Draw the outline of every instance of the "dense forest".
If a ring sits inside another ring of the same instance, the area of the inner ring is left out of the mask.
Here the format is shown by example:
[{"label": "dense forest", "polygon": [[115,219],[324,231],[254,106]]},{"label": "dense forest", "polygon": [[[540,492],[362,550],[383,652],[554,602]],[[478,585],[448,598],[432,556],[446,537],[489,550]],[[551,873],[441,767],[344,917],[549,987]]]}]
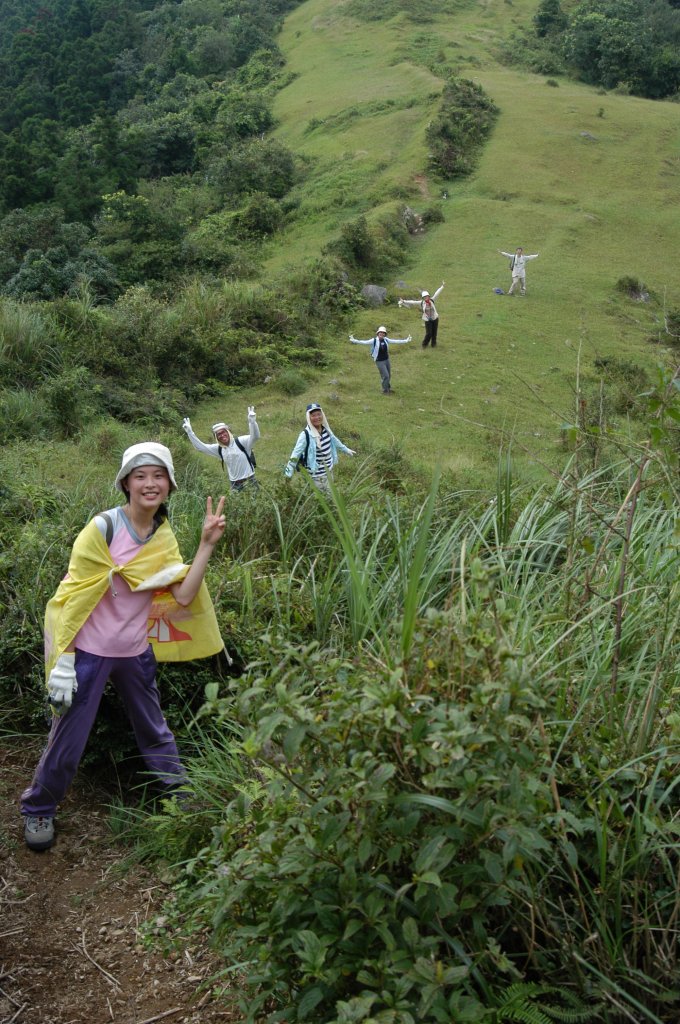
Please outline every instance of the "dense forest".
[{"label": "dense forest", "polygon": [[676,0],[586,0],[565,10],[559,0],[540,0],[533,21],[533,33],[518,34],[513,43],[511,60],[518,59],[540,73],[572,73],[587,83],[653,99],[675,97],[680,89],[680,3]]}]

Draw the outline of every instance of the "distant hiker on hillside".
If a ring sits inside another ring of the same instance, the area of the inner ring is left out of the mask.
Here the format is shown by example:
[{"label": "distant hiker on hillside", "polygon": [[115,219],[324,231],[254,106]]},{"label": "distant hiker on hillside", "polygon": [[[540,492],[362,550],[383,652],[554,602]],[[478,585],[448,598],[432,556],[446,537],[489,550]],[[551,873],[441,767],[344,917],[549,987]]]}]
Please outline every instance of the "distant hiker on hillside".
[{"label": "distant hiker on hillside", "polygon": [[254,406],[248,406],[249,434],[237,437],[231,433],[229,427],[223,422],[215,423],[211,428],[217,443],[211,444],[202,443],[193,431],[189,418],[184,418],[182,426],[193,446],[204,454],[219,458],[230,481],[231,490],[240,491],[249,486],[255,488],[259,486],[255,476],[256,461],[253,451],[253,445],[260,437]]},{"label": "distant hiker on hillside", "polygon": [[434,302],[441,292],[444,286],[444,281],[431,297],[428,291],[421,291],[421,299],[411,300],[399,299],[397,304],[401,307],[419,307],[422,312],[422,319],[425,325],[425,334],[422,343],[422,347],[427,347],[430,343],[432,348],[436,347],[439,321],[439,317]]},{"label": "distant hiker on hillside", "polygon": [[291,478],[296,469],[303,467],[307,469],[315,485],[324,490],[329,490],[329,478],[338,460],[338,451],[353,456],[357,453],[342,443],[331,431],[321,406],[317,403],[312,403],[307,406],[306,415],[307,425],[299,435],[284,472],[287,478]]},{"label": "distant hiker on hillside", "polygon": [[381,325],[373,338],[365,340],[356,339],[353,335],[348,336],[352,344],[371,345],[371,355],[380,374],[383,394],[392,394],[391,383],[391,370],[389,354],[389,344],[407,344],[411,339],[411,335],[403,339],[388,338],[386,328]]},{"label": "distant hiker on hillside", "polygon": [[213,655],[224,649],[215,614],[204,580],[207,564],[226,527],[221,496],[214,514],[209,496],[199,543],[192,564],[184,564],[167,517],[166,499],[177,488],[171,451],[157,442],[143,442],[126,449],[114,485],[125,495],[125,504],[96,515],[75,539],[66,575],[45,610],[45,646],[47,690],[53,713],[50,735],[34,776],[21,798],[25,841],[35,852],[50,848],[55,840],[54,817],[76,772],[96,716],[107,680],[111,680],[123,703],[147,769],[165,794],[172,795],[186,780],[175,739],[162,713],[156,681],[156,661],[186,661]]},{"label": "distant hiker on hillside", "polygon": [[525,266],[527,261],[538,258],[538,253],[530,255],[524,253],[522,248],[519,246],[514,254],[497,249],[498,253],[510,259],[510,267],[512,279],[508,294],[513,294],[519,284],[522,296],[526,294],[526,275]]}]

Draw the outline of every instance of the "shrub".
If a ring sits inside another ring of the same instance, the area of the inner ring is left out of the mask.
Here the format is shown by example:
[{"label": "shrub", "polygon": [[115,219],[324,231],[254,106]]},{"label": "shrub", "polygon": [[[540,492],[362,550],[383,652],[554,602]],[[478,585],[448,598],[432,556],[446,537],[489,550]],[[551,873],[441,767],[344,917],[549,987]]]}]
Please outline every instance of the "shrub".
[{"label": "shrub", "polygon": [[445,221],[445,215],[440,205],[432,205],[427,207],[422,211],[421,216],[422,222],[426,225],[441,223]]},{"label": "shrub", "polygon": [[25,439],[41,436],[48,428],[50,417],[43,401],[37,393],[23,388],[13,389],[8,388],[0,390],[0,437],[3,442],[21,438]]},{"label": "shrub", "polygon": [[45,373],[58,371],[62,361],[62,338],[50,319],[41,309],[8,299],[0,300],[0,379],[12,384],[38,384]]},{"label": "shrub", "polygon": [[271,139],[259,139],[238,145],[224,155],[213,160],[210,175],[222,197],[232,201],[245,194],[253,192],[260,192],[270,197],[280,199],[290,190],[295,178],[295,166],[293,154],[279,142]]},{"label": "shrub", "polygon": [[284,371],[277,376],[276,382],[278,387],[283,393],[292,397],[303,393],[308,386],[308,380],[293,367]]},{"label": "shrub", "polygon": [[280,204],[275,200],[262,193],[255,193],[249,197],[247,204],[234,216],[234,229],[237,236],[241,238],[252,240],[273,234],[280,228],[283,218]]},{"label": "shrub", "polygon": [[641,415],[646,412],[646,401],[643,394],[650,388],[650,379],[644,368],[630,361],[604,357],[594,360],[595,369],[599,371],[608,391],[608,398],[615,413],[623,415],[630,414],[636,414]]},{"label": "shrub", "polygon": [[[207,705],[219,728],[236,719],[244,729],[243,752],[262,763],[261,780],[229,803],[201,885],[202,914],[214,915],[216,945],[227,962],[249,962],[241,1006],[246,1020],[333,1021],[393,1020],[478,1021],[517,975],[506,956],[514,943],[503,922],[508,907],[519,907],[530,897],[531,877],[546,870],[551,796],[543,771],[545,751],[539,731],[532,728],[543,702],[517,657],[498,642],[510,620],[490,604],[461,633],[453,615],[433,615],[418,626],[424,653],[409,670],[370,672],[361,656],[348,663],[324,655],[314,646],[294,651],[270,639],[270,650],[228,697]],[[448,658],[461,658],[455,682],[448,671]]]},{"label": "shrub", "polygon": [[426,130],[426,138],[430,151],[430,165],[435,172],[448,178],[466,175],[472,170],[482,144],[491,132],[498,110],[479,85],[466,79],[453,79],[447,83],[444,89],[439,114],[431,121]]},{"label": "shrub", "polygon": [[642,281],[631,276],[623,276],[617,280],[615,287],[618,292],[638,301],[642,300],[646,300],[649,296],[646,286]]},{"label": "shrub", "polygon": [[58,375],[48,379],[43,386],[40,393],[44,398],[49,409],[51,422],[60,436],[67,438],[77,434],[84,424],[91,418],[95,411],[96,392],[90,375],[87,369],[83,366],[65,370]]}]

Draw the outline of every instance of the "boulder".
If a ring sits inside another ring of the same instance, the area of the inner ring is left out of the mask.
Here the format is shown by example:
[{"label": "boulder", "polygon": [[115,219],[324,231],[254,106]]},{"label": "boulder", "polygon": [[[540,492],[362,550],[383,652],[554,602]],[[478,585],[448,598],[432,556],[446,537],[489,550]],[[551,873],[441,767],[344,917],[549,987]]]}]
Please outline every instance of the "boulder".
[{"label": "boulder", "polygon": [[386,288],[371,284],[365,284],[362,289],[362,295],[370,306],[381,306],[386,300],[387,292]]}]

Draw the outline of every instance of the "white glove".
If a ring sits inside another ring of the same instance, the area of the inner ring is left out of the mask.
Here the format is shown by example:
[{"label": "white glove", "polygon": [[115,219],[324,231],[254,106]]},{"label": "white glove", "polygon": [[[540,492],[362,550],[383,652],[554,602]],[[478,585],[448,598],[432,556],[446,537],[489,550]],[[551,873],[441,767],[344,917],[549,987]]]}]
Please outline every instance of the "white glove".
[{"label": "white glove", "polygon": [[398,306],[401,307],[403,306],[403,302],[402,298],[399,298],[398,302]]},{"label": "white glove", "polygon": [[348,453],[351,457],[352,456],[356,455],[356,451],[348,448],[347,451],[347,455]]},{"label": "white glove", "polygon": [[185,417],[182,422],[182,428],[187,432],[191,431],[191,425],[189,417]]},{"label": "white glove", "polygon": [[255,407],[253,406],[248,406],[248,419],[254,419],[256,418]]},{"label": "white glove", "polygon": [[47,684],[49,702],[56,714],[62,714],[71,707],[73,695],[77,690],[77,681],[75,669],[75,653],[63,653],[58,659],[50,674]]}]

